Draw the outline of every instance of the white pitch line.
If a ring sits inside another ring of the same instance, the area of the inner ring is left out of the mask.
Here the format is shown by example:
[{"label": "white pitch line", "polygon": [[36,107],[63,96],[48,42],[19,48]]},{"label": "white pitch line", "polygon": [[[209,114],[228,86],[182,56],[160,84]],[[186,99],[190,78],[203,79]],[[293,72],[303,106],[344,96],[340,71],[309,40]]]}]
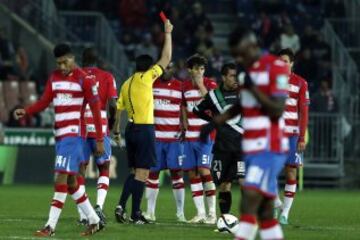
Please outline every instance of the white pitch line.
[{"label": "white pitch line", "polygon": [[150,226],[152,225],[156,225],[154,226],[158,225],[167,226],[179,227],[180,226],[187,227],[200,228],[198,227],[205,228],[216,228],[216,226],[204,224],[198,224],[182,223],[168,223],[160,222],[162,223],[155,222],[155,223],[150,225]]},{"label": "white pitch line", "polygon": [[28,221],[32,221],[34,220],[28,219],[20,219],[12,218],[14,219],[8,218],[10,219],[0,219],[0,222],[23,222]]},{"label": "white pitch line", "polygon": [[318,230],[335,231],[356,231],[360,230],[358,228],[348,227],[338,227],[336,226],[332,227],[310,226],[295,226],[297,225],[291,226],[292,225],[288,226],[291,227],[295,229],[304,230]]},{"label": "white pitch line", "polygon": [[[15,236],[6,236],[6,239],[12,239],[27,240],[37,240],[40,238],[36,237],[31,237]],[[51,237],[52,240],[59,240],[61,239]],[[1,235],[0,237],[1,239]]]}]

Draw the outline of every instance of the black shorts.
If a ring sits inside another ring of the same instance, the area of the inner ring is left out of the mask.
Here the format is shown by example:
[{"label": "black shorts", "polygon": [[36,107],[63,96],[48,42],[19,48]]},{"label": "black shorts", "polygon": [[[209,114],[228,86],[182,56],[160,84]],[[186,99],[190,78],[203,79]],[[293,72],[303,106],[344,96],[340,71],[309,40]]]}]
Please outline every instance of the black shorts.
[{"label": "black shorts", "polygon": [[125,140],[127,152],[128,162],[128,166],[131,168],[138,168],[149,169],[156,165],[155,137],[155,130],[154,125],[148,124],[136,124],[129,122],[126,127],[125,134]]},{"label": "black shorts", "polygon": [[211,172],[215,183],[218,185],[224,182],[228,182],[230,183],[234,180],[241,179],[239,178],[244,178],[245,174],[245,164],[243,160],[241,151],[233,152],[226,152],[220,151],[222,152],[215,152],[214,155],[211,168]]}]

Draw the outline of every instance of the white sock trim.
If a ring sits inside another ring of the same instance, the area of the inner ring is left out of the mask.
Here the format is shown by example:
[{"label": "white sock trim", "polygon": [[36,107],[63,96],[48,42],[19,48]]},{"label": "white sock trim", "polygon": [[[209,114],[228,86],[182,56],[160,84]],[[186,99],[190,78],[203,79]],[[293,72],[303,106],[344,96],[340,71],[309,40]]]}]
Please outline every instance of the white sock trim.
[{"label": "white sock trim", "polygon": [[201,191],[205,190],[203,188],[203,184],[201,183],[195,183],[197,184],[192,184],[190,185],[192,193],[193,192]]},{"label": "white sock trim", "polygon": [[286,184],[285,187],[285,191],[292,192],[296,192],[297,184]]},{"label": "white sock trim", "polygon": [[247,222],[240,222],[236,230],[235,231],[235,236],[239,238],[243,238],[249,240],[255,239],[257,231],[258,228],[256,224],[252,224]]},{"label": "white sock trim", "polygon": [[55,192],[54,195],[53,200],[56,200],[61,202],[64,203],[66,199],[67,195],[67,193],[59,192]]},{"label": "white sock trim", "polygon": [[80,198],[85,194],[85,188],[79,187],[77,191],[75,193],[71,194],[72,198],[76,201]]},{"label": "white sock trim", "polygon": [[266,229],[261,229],[260,232],[261,239],[265,240],[282,239],[284,238],[283,233],[281,228],[279,224],[276,225],[270,228]]},{"label": "white sock trim", "polygon": [[181,183],[185,183],[184,182],[183,178],[179,178],[181,179],[173,180],[172,178],[172,182],[173,186],[175,184]]},{"label": "white sock trim", "polygon": [[109,181],[109,177],[105,176],[100,176],[98,179],[97,184],[104,184],[109,185],[110,179]]},{"label": "white sock trim", "polygon": [[204,185],[204,190],[207,191],[216,190],[216,186],[215,186],[214,182],[205,182]]}]

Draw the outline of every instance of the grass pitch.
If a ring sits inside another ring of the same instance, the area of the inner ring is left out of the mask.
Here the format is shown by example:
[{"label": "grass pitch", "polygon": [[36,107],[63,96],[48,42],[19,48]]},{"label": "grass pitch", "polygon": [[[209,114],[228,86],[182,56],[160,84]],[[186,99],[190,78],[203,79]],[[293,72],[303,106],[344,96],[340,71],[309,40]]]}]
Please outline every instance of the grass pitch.
[{"label": "grass pitch", "polygon": [[[360,192],[312,190],[307,190],[297,194],[290,217],[290,225],[283,227],[286,239],[299,239],[303,240],[314,239],[318,240],[360,239]],[[213,232],[215,226],[201,225],[180,224],[175,221],[175,206],[170,188],[161,188],[157,208],[157,224],[137,226],[127,224],[123,225],[116,223],[113,212],[120,192],[120,186],[112,185],[105,206],[108,224],[105,230],[91,237],[92,239],[153,240],[160,240],[219,239],[233,239],[232,235]],[[46,222],[50,203],[53,193],[53,187],[49,185],[42,186],[34,185],[16,185],[12,186],[0,186],[0,239],[39,239],[32,236],[33,232],[43,226]],[[73,201],[69,195],[56,230],[56,235],[51,239],[84,239],[79,235],[83,228],[75,223],[78,217]],[[188,188],[187,190],[185,214],[188,220],[194,216],[195,210]],[[234,188],[233,206],[232,213],[237,215],[239,197],[238,190]],[[95,187],[87,187],[92,203],[95,198]]]}]

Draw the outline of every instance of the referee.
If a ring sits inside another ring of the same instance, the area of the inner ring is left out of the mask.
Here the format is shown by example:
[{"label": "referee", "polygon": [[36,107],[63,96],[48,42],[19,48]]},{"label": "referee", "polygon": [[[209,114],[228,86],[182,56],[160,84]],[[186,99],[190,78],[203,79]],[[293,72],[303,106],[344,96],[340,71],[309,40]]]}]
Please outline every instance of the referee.
[{"label": "referee", "polygon": [[155,166],[155,140],[153,96],[153,82],[163,74],[163,70],[167,67],[170,62],[172,54],[172,43],[171,34],[173,27],[169,20],[166,20],[164,25],[165,35],[165,39],[161,57],[159,61],[155,64],[149,55],[141,55],[136,58],[136,72],[122,85],[117,103],[117,110],[116,119],[114,125],[114,140],[120,145],[120,119],[122,111],[126,110],[128,117],[128,122],[125,132],[125,139],[127,150],[128,163],[131,171],[124,185],[123,190],[118,205],[115,210],[115,217],[119,223],[123,223],[127,221],[127,217],[125,211],[128,198],[132,194],[132,203],[131,222],[135,224],[145,224],[149,223],[141,213],[140,206],[147,178],[151,167]]},{"label": "referee", "polygon": [[[213,152],[214,155],[211,168],[214,181],[219,186],[218,201],[221,214],[228,214],[230,211],[232,202],[231,187],[233,180],[239,180],[240,183],[245,175],[245,165],[242,158],[241,143],[241,139],[243,131],[241,124],[241,116],[236,114],[233,115],[237,115],[221,126],[217,126],[217,131]],[[238,86],[236,78],[236,66],[232,63],[227,63],[221,68],[222,81],[220,85],[217,89],[209,91],[202,101],[193,109],[194,114],[203,119],[210,122],[201,132],[200,137],[202,140],[207,139],[207,134],[215,127],[212,123],[212,118],[208,113],[210,110],[213,116],[215,116],[224,112],[232,106],[239,104],[238,91]]]}]

